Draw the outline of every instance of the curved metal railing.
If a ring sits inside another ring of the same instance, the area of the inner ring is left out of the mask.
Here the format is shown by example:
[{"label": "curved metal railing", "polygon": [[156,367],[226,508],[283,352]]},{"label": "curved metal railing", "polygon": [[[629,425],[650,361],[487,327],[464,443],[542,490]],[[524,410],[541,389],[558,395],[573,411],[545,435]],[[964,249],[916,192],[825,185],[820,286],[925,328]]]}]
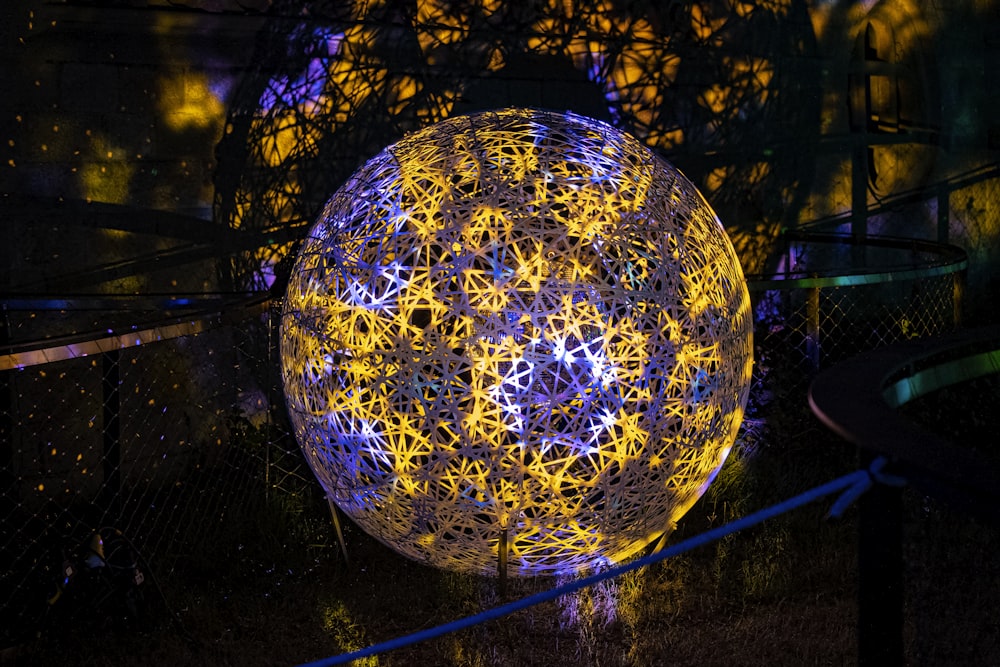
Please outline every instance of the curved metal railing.
[{"label": "curved metal railing", "polygon": [[961,504],[967,511],[996,520],[1000,515],[1000,470],[996,457],[985,456],[982,451],[950,441],[907,418],[898,408],[908,402],[954,385],[989,375],[1000,375],[1000,327],[993,326],[964,331],[941,337],[895,345],[865,353],[838,364],[817,376],[809,390],[809,404],[815,415],[827,426],[842,437],[864,449],[890,458],[898,471],[916,485],[931,493]]},{"label": "curved metal railing", "polygon": [[[778,269],[770,274],[747,275],[752,290],[839,287],[865,285],[906,280],[913,280],[959,274],[968,268],[967,252],[956,246],[920,239],[871,235],[860,237],[846,234],[789,231],[782,235],[782,248],[777,259]],[[800,267],[796,256],[802,256],[807,246],[829,249],[839,247],[848,248],[852,251],[874,249],[898,253],[898,259],[891,259],[852,256],[853,266],[840,264],[823,267],[808,265]]]},{"label": "curved metal railing", "polygon": [[778,382],[780,391],[804,392],[808,381],[816,372],[858,352],[909,339],[940,335],[961,326],[967,257],[963,249],[926,240],[802,232],[786,232],[771,260],[772,272],[747,276],[756,316],[755,343],[762,368],[780,366],[784,375]]},{"label": "curved metal railing", "polygon": [[[234,295],[226,294],[164,297],[165,303],[156,302],[157,306],[167,312],[171,309],[185,310],[185,314],[163,316],[137,324],[83,332],[29,341],[0,348],[0,371],[23,368],[101,354],[154,342],[198,334],[216,327],[234,324],[264,312],[272,301],[268,292]],[[137,302],[149,302],[149,309],[153,310],[153,303],[148,296],[125,297],[130,300],[125,303],[108,303],[116,300],[105,296],[95,297],[90,301],[79,296],[63,297],[32,298],[23,302],[12,302],[15,306],[65,310],[85,307],[87,303],[103,309],[111,307],[136,307]]]}]

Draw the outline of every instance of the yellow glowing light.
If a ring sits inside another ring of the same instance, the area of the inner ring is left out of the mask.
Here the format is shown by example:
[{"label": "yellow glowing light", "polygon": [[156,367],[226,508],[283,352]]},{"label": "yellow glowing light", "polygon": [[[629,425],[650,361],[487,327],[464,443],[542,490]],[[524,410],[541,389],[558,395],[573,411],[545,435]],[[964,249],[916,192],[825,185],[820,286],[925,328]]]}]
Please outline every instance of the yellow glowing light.
[{"label": "yellow glowing light", "polygon": [[388,109],[390,115],[395,116],[399,115],[407,108],[412,105],[413,100],[416,96],[423,86],[422,82],[410,76],[403,75],[398,77],[391,89],[391,100]]},{"label": "yellow glowing light", "polygon": [[170,76],[164,76],[159,80],[161,105],[160,114],[167,126],[171,131],[202,130],[224,126],[225,108],[221,100],[211,91],[206,74],[198,74],[188,72]]},{"label": "yellow glowing light", "polygon": [[425,0],[417,4],[417,14],[418,38],[421,48],[425,53],[432,54],[435,49],[441,46],[467,39],[471,23],[468,14],[453,11],[453,3],[446,0]]},{"label": "yellow glowing light", "polygon": [[[339,601],[331,605],[326,606],[321,610],[323,629],[330,633],[333,640],[343,652],[349,652],[356,651],[371,643],[365,636],[363,629],[352,619],[349,611],[343,603]],[[379,663],[378,656],[370,656],[351,662],[359,667],[378,667]]]},{"label": "yellow glowing light", "polygon": [[725,182],[731,168],[731,167],[726,166],[714,168],[708,175],[706,179],[705,186],[709,192],[713,192],[722,186]]},{"label": "yellow glowing light", "polygon": [[267,132],[262,134],[262,141],[259,149],[266,164],[276,166],[285,161],[289,155],[296,151],[304,151],[307,155],[315,153],[317,135],[315,130],[296,122],[296,117],[290,113],[269,119],[270,126]]},{"label": "yellow glowing light", "polygon": [[[519,55],[551,56],[551,61],[571,62],[604,95],[607,111],[618,127],[629,127],[646,145],[671,152],[687,142],[699,142],[698,151],[717,149],[731,122],[746,130],[781,89],[774,74],[784,48],[752,49],[755,55],[741,54],[722,41],[738,34],[756,35],[758,28],[790,14],[791,0],[728,0],[685,4],[685,10],[654,2],[643,12],[620,0],[550,0],[523,8],[498,0],[463,3],[446,0],[422,0],[414,5],[411,28],[418,44],[412,69],[395,67],[386,48],[397,36],[384,21],[385,2],[345,2],[354,19],[335,26],[312,20],[303,22],[310,57],[277,71],[256,103],[256,122],[250,131],[247,178],[225,195],[227,223],[234,227],[273,228],[314,216],[314,181],[306,178],[300,192],[288,192],[286,184],[297,184],[313,164],[356,152],[354,137],[365,136],[368,143],[450,117],[454,105],[477,101],[466,95],[473,80],[514,63]],[[253,281],[267,280],[282,255],[277,251],[260,267],[254,266]],[[692,110],[674,98],[677,94],[699,99],[704,108]],[[342,183],[341,161],[328,176]],[[524,40],[509,40],[503,36],[514,27]],[[683,92],[674,85],[683,74]],[[507,87],[504,75],[493,82]],[[273,191],[285,191],[287,197],[275,197]],[[380,122],[368,123],[376,112]],[[823,120],[839,116],[824,113]]]},{"label": "yellow glowing light", "polygon": [[122,150],[113,146],[102,136],[88,131],[92,160],[84,164],[78,173],[81,189],[86,200],[110,203],[125,203],[129,196],[129,188],[135,169],[129,162],[104,162]]},{"label": "yellow glowing light", "polygon": [[724,11],[719,12],[720,16],[713,18],[703,7],[701,3],[694,3],[691,7],[691,28],[694,33],[700,40],[707,41],[715,35],[725,22],[728,16],[728,12]]},{"label": "yellow glowing light", "polygon": [[331,198],[300,252],[289,283],[282,320],[281,358],[288,407],[302,451],[330,497],[366,531],[409,557],[444,568],[496,573],[500,541],[507,544],[509,573],[575,572],[627,558],[673,525],[699,496],[727,454],[742,418],[751,372],[750,301],[738,262],[721,224],[692,184],[639,142],[612,127],[579,116],[515,109],[450,119],[409,136],[372,159]]}]

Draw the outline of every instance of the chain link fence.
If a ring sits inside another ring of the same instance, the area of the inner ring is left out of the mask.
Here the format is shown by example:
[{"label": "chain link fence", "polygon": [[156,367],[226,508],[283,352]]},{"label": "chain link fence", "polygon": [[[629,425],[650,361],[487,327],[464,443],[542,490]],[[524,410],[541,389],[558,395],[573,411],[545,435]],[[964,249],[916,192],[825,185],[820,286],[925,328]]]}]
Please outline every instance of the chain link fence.
[{"label": "chain link fence", "polygon": [[965,252],[953,246],[919,240],[812,233],[788,233],[771,264],[776,268],[770,275],[747,276],[755,312],[755,378],[743,437],[759,435],[753,427],[771,422],[793,422],[791,432],[803,433],[815,425],[808,408],[807,395],[810,382],[817,372],[855,354],[904,340],[936,336],[961,326],[966,262]]},{"label": "chain link fence", "polygon": [[[3,431],[0,551],[5,564],[0,591],[3,643],[35,630],[68,586],[67,564],[79,568],[92,546],[88,540],[96,531],[109,545],[116,534],[126,537],[131,550],[160,573],[189,572],[208,560],[228,558],[296,522],[323,515],[304,510],[322,497],[286,425],[277,374],[276,329],[278,305],[262,299],[219,301],[214,312],[193,312],[115,333],[95,329],[108,313],[63,308],[43,311],[35,302],[5,313],[10,340],[21,341],[0,357],[0,427]],[[867,242],[863,246],[838,237],[790,236],[774,275],[749,281],[756,312],[756,379],[743,437],[753,436],[770,411],[806,410],[805,396],[810,378],[819,369],[849,355],[901,339],[933,335],[957,326],[965,258],[959,251],[929,244]],[[25,340],[53,326],[42,319],[74,319],[72,329],[98,331],[62,339]],[[314,529],[316,547],[329,548],[332,534],[327,523]],[[848,273],[833,270],[838,264],[857,267]],[[139,310],[116,315],[141,319]]]},{"label": "chain link fence", "polygon": [[[3,430],[2,469],[4,488],[0,517],[0,552],[4,566],[0,591],[0,641],[9,646],[38,629],[68,591],[81,588],[69,582],[99,556],[102,575],[115,573],[115,556],[141,580],[153,561],[158,574],[195,569],[211,558],[232,558],[245,541],[267,538],[261,518],[275,499],[291,508],[316,492],[293,439],[281,420],[273,331],[276,313],[268,300],[257,298],[225,303],[219,313],[197,313],[132,328],[126,333],[21,344],[0,359],[0,418]],[[21,330],[20,322],[59,318],[60,314],[35,309],[5,312],[10,329]]]}]

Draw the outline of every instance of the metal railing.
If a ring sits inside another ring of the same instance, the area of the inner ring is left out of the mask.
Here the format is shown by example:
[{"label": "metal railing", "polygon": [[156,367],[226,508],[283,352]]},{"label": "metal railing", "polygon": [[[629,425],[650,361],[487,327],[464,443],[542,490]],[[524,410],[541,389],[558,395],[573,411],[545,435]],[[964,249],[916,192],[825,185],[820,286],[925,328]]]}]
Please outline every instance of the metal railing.
[{"label": "metal railing", "polygon": [[[273,334],[276,311],[265,295],[182,294],[136,296],[25,294],[5,301],[8,321],[34,322],[0,351],[0,429],[3,433],[0,461],[3,489],[1,553],[10,566],[0,587],[1,605],[16,614],[23,603],[45,599],[35,588],[39,577],[52,581],[50,551],[69,537],[67,526],[114,524],[133,536],[145,555],[168,564],[202,546],[224,522],[231,525],[271,493],[293,494],[311,486],[311,477],[302,463],[293,437],[280,425],[267,425],[281,405],[276,379],[277,362]],[[749,280],[757,315],[758,382],[753,391],[757,394],[801,391],[800,397],[772,405],[786,411],[804,403],[805,386],[816,371],[858,351],[909,338],[930,336],[953,329],[959,322],[965,256],[960,251],[923,242],[870,239],[862,252],[855,241],[820,235],[789,235],[783,253],[785,267],[806,267],[805,273],[788,270]],[[81,331],[52,338],[27,335],[47,316]],[[844,247],[857,268],[837,273]],[[110,327],[100,326],[108,313],[116,314]]]},{"label": "metal railing", "polygon": [[[884,457],[890,462],[890,470],[923,493],[944,499],[966,516],[979,517],[1000,527],[1000,452],[985,453],[963,442],[953,442],[903,414],[900,408],[911,401],[986,376],[1000,377],[1000,327],[991,327],[887,347],[851,358],[821,373],[812,384],[809,395],[811,409],[826,426],[860,448],[865,458]],[[878,484],[859,504],[859,659],[863,665],[902,665],[904,661],[904,604],[905,592],[903,546],[904,501],[902,488]]]}]

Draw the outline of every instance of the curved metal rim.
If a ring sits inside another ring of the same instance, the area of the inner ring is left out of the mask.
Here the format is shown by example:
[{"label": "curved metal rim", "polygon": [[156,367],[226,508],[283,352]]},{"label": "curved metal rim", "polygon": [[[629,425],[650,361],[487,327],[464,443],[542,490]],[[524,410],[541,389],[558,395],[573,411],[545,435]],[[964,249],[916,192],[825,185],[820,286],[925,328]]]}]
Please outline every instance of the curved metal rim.
[{"label": "curved metal rim", "polygon": [[1000,372],[1000,325],[959,332],[946,336],[890,346],[859,355],[822,372],[812,382],[808,398],[813,413],[830,429],[847,440],[867,450],[890,457],[904,468],[907,477],[939,492],[943,483],[949,493],[1000,498],[1000,471],[995,463],[973,450],[961,447],[925,430],[902,415],[894,406],[958,382]]},{"label": "curved metal rim", "polygon": [[241,321],[264,312],[273,300],[270,294],[258,294],[181,317],[171,317],[152,321],[125,331],[112,331],[93,332],[42,341],[36,341],[8,347],[0,356],[0,371],[18,369],[89,356],[195,334],[221,326]]},{"label": "curved metal rim", "polygon": [[961,272],[968,268],[968,254],[959,247],[927,240],[882,236],[871,236],[857,237],[846,234],[799,232],[786,232],[783,238],[794,241],[800,241],[812,243],[878,247],[902,250],[916,250],[940,256],[939,260],[920,266],[895,270],[885,270],[850,274],[777,278],[766,278],[753,275],[747,275],[748,285],[751,291],[799,289],[803,288],[842,287],[874,284],[897,281],[922,279]]}]

